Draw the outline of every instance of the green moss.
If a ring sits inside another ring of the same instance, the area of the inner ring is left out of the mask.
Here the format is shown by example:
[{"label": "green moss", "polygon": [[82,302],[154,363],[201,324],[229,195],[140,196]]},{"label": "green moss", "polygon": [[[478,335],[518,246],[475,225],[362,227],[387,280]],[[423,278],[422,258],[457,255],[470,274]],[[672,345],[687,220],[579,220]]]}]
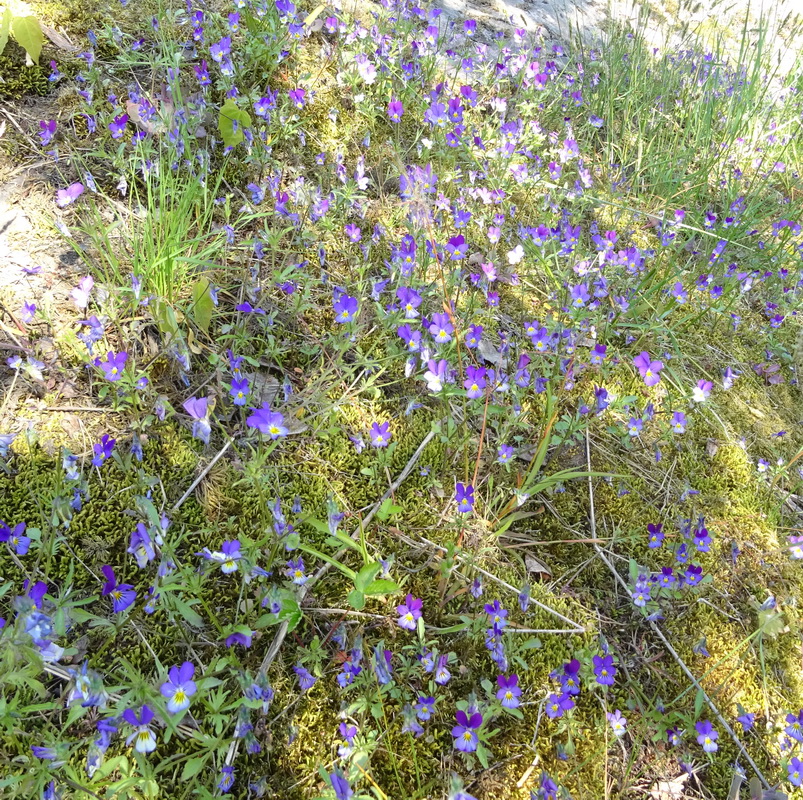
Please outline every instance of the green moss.
[{"label": "green moss", "polygon": [[43,96],[48,94],[53,86],[48,82],[49,69],[40,65],[26,66],[25,51],[13,41],[9,41],[4,51],[0,57],[0,98],[16,100],[29,96]]}]

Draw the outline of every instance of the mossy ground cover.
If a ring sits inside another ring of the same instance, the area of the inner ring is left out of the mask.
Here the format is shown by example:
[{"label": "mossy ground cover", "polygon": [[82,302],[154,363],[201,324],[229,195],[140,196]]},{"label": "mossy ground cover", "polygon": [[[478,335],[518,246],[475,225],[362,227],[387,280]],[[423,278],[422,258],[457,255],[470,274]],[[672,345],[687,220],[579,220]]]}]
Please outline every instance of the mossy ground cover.
[{"label": "mossy ground cover", "polygon": [[793,794],[801,780],[800,563],[803,465],[801,296],[800,73],[776,74],[758,48],[733,61],[701,39],[683,50],[653,51],[638,31],[612,27],[600,45],[547,46],[528,31],[513,29],[491,46],[475,41],[472,23],[392,1],[348,11],[285,2],[205,6],[130,1],[119,7],[41,6],[39,15],[81,44],[79,50],[44,48],[37,86],[22,87],[23,67],[2,67],[6,96],[21,96],[16,128],[0,139],[10,176],[40,161],[45,174],[19,203],[36,225],[2,234],[13,252],[56,240],[78,266],[56,273],[31,262],[0,287],[3,346],[9,351],[0,418],[0,617],[0,788],[8,797],[478,798],[727,797],[735,777]]}]

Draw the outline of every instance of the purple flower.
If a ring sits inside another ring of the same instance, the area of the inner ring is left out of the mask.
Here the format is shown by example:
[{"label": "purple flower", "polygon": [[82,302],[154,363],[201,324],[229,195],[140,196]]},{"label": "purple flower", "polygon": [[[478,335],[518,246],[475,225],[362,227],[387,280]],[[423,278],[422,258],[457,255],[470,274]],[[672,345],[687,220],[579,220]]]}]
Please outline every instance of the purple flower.
[{"label": "purple flower", "polygon": [[230,765],[223,765],[221,768],[221,776],[216,787],[223,793],[228,793],[234,784],[234,767]]},{"label": "purple flower", "polygon": [[118,139],[122,137],[125,131],[129,118],[127,114],[123,114],[114,118],[114,120],[110,123],[108,127],[111,133],[113,139]]},{"label": "purple flower", "polygon": [[455,499],[457,503],[458,512],[463,513],[467,513],[472,511],[475,502],[474,495],[474,489],[472,485],[458,482],[456,484]]},{"label": "purple flower", "polygon": [[787,724],[785,728],[785,733],[798,742],[803,742],[803,709],[796,715],[793,713],[789,713],[786,718]]},{"label": "purple flower", "polygon": [[737,721],[742,725],[743,731],[747,732],[753,727],[756,715],[755,713],[744,713],[737,717]]},{"label": "purple flower", "polygon": [[199,398],[192,396],[182,404],[184,409],[194,421],[192,431],[192,435],[207,444],[209,443],[211,428],[208,418],[209,410],[209,397]]},{"label": "purple flower", "polygon": [[399,617],[397,621],[398,625],[404,629],[414,631],[416,628],[417,620],[421,618],[423,601],[408,594],[404,604],[397,606],[396,610]]},{"label": "purple flower", "polygon": [[160,686],[160,694],[167,699],[166,708],[172,715],[189,708],[191,698],[197,690],[196,683],[192,680],[195,670],[194,664],[186,660],[181,666],[172,666],[168,673],[168,680]]},{"label": "purple flower", "polygon": [[369,433],[370,433],[371,443],[375,448],[382,448],[387,447],[392,435],[389,426],[389,422],[386,421],[380,424],[376,422],[373,423]]},{"label": "purple flower", "polygon": [[404,112],[403,104],[398,99],[392,99],[389,103],[387,109],[388,116],[391,122],[395,123],[399,123]]},{"label": "purple flower", "polygon": [[288,429],[284,424],[284,419],[281,413],[272,411],[268,403],[264,403],[259,409],[252,409],[253,413],[247,418],[246,422],[247,426],[258,429],[261,434],[269,436],[274,440],[289,433]]},{"label": "purple flower", "polygon": [[245,378],[239,378],[233,377],[231,383],[230,395],[233,399],[234,404],[240,406],[245,406],[250,389],[248,380]]},{"label": "purple flower", "polygon": [[678,411],[673,413],[672,420],[672,424],[671,422],[673,432],[681,434],[685,432],[687,422],[685,414],[682,412]]},{"label": "purple flower", "polygon": [[787,766],[788,774],[787,779],[795,786],[800,787],[803,783],[803,763],[798,757],[793,757]]},{"label": "purple flower", "polygon": [[130,607],[136,599],[136,592],[131,584],[117,584],[115,574],[113,568],[108,565],[104,565],[101,570],[106,579],[102,592],[102,596],[111,596],[114,613],[120,613]]},{"label": "purple flower", "polygon": [[358,300],[354,297],[343,294],[334,302],[334,309],[336,316],[335,321],[342,324],[353,321],[357,313],[359,305]]},{"label": "purple flower", "polygon": [[686,569],[683,578],[685,583],[690,586],[694,586],[700,583],[702,579],[702,567],[691,564]]},{"label": "purple flower", "polygon": [[579,659],[573,659],[563,665],[563,673],[558,675],[562,687],[565,692],[571,695],[577,695],[580,691],[580,682],[579,673],[581,666]]},{"label": "purple flower", "polygon": [[101,439],[101,443],[96,443],[93,447],[94,457],[93,455],[92,465],[99,468],[111,455],[116,443],[115,439],[111,438],[108,434],[104,434]]},{"label": "purple flower", "polygon": [[503,464],[508,464],[514,459],[515,455],[514,449],[511,445],[503,444],[498,447],[498,455],[497,462]]},{"label": "purple flower", "polygon": [[626,718],[622,715],[621,711],[617,709],[612,713],[607,713],[606,716],[611,727],[613,733],[618,738],[624,735],[626,731],[626,726],[627,722]]},{"label": "purple flower", "polygon": [[633,363],[639,370],[641,376],[644,380],[646,386],[650,387],[656,385],[660,380],[659,372],[663,369],[662,361],[652,361],[648,352],[644,351],[633,359]]},{"label": "purple flower", "polygon": [[589,360],[592,365],[597,366],[601,365],[606,356],[607,350],[607,345],[596,344],[590,354]]},{"label": "purple flower", "polygon": [[466,346],[473,349],[479,346],[483,331],[483,326],[474,324],[470,326],[466,334],[465,339]]},{"label": "purple flower", "polygon": [[20,311],[20,317],[25,324],[30,324],[33,320],[35,316],[36,312],[36,305],[33,303],[25,302]]},{"label": "purple flower", "polygon": [[414,705],[417,717],[422,721],[428,721],[434,713],[436,701],[435,697],[429,696],[427,697],[419,696]]},{"label": "purple flower", "polygon": [[39,123],[40,130],[39,134],[42,146],[48,146],[55,134],[57,129],[57,124],[55,120],[51,119],[52,120],[41,120]]},{"label": "purple flower", "polygon": [[698,403],[703,402],[708,398],[713,387],[712,381],[699,380],[697,386],[693,389],[692,396],[692,401]]},{"label": "purple flower", "polygon": [[712,539],[707,528],[701,522],[699,528],[695,528],[693,532],[693,540],[698,552],[709,552],[710,546]]},{"label": "purple flower", "polygon": [[696,723],[695,727],[697,734],[697,742],[702,745],[705,752],[712,753],[718,751],[718,745],[715,743],[718,738],[718,732],[714,730],[710,721],[705,720]]},{"label": "purple flower", "polygon": [[335,800],[350,800],[353,796],[353,792],[346,778],[340,770],[335,770],[337,771],[328,774],[335,794]]},{"label": "purple flower", "polygon": [[660,547],[664,539],[663,526],[661,523],[655,524],[649,523],[647,527],[649,536],[648,543],[649,548],[654,549]]},{"label": "purple flower", "polygon": [[547,715],[552,719],[561,718],[565,712],[575,708],[575,703],[570,694],[564,693],[560,695],[553,693],[547,698],[545,709]]},{"label": "purple flower", "polygon": [[462,233],[449,239],[446,245],[445,251],[449,253],[452,260],[458,260],[464,258],[467,253],[468,246]]},{"label": "purple flower", "polygon": [[437,343],[442,344],[451,341],[454,330],[453,326],[450,321],[449,315],[445,313],[435,313],[432,316],[428,330]]},{"label": "purple flower", "polygon": [[7,542],[10,546],[14,548],[18,556],[23,556],[27,554],[30,546],[31,539],[24,535],[27,525],[25,522],[19,522],[12,531],[4,522],[0,521],[0,542]]},{"label": "purple flower", "polygon": [[451,674],[447,667],[448,659],[448,654],[444,654],[439,657],[434,669],[435,675],[434,681],[439,685],[446,685],[449,681],[451,677]]},{"label": "purple flower", "polygon": [[238,570],[238,561],[242,558],[240,541],[237,539],[232,540],[224,540],[219,551],[210,551],[207,547],[195,554],[201,556],[208,561],[212,561],[221,565],[221,571],[225,574],[230,574]]},{"label": "purple flower", "polygon": [[156,747],[156,739],[155,735],[149,726],[154,718],[154,714],[148,705],[143,705],[138,715],[133,709],[126,709],[122,715],[123,720],[136,729],[126,740],[126,744],[130,744],[133,740],[135,743],[134,748],[137,752],[144,753],[152,752]]},{"label": "purple flower", "polygon": [[293,670],[296,674],[298,678],[300,687],[302,691],[308,691],[317,682],[317,678],[312,675],[306,668],[299,664],[293,667]]},{"label": "purple flower", "polygon": [[302,88],[298,88],[293,90],[289,91],[288,95],[290,100],[297,109],[303,109],[306,101],[306,91]]},{"label": "purple flower", "polygon": [[420,294],[414,289],[407,287],[399,287],[396,291],[396,296],[399,302],[400,307],[404,310],[406,319],[415,319],[418,315],[417,308],[421,305],[422,299]]},{"label": "purple flower", "polygon": [[593,670],[597,680],[600,685],[607,686],[613,685],[617,670],[613,663],[613,656],[608,655],[604,656],[593,656]]},{"label": "purple flower", "polygon": [[75,182],[64,189],[57,190],[56,203],[59,208],[64,208],[74,202],[84,192],[85,188],[83,184],[79,182]]},{"label": "purple flower", "polygon": [[112,351],[108,351],[106,362],[101,361],[99,365],[103,371],[106,379],[112,382],[119,381],[122,377],[122,373],[124,369],[128,356],[127,352],[123,351],[115,355]]},{"label": "purple flower", "polygon": [[146,526],[140,521],[132,533],[129,546],[126,552],[134,556],[140,569],[145,568],[150,561],[154,560],[155,556],[155,550],[153,542]]},{"label": "purple flower", "polygon": [[469,719],[464,711],[460,710],[456,712],[456,720],[458,724],[452,728],[452,735],[455,739],[454,746],[457,749],[464,752],[472,752],[476,751],[479,741],[476,731],[482,725],[483,719],[482,715],[478,712],[473,713]]},{"label": "purple flower", "polygon": [[240,644],[247,648],[251,647],[252,638],[253,634],[249,631],[236,631],[225,638],[225,646],[230,648],[236,644]]},{"label": "purple flower", "polygon": [[466,369],[466,379],[463,384],[466,391],[466,396],[470,399],[476,399],[484,396],[484,390],[487,384],[485,379],[486,369],[482,367],[476,367],[472,365],[468,365]]},{"label": "purple flower", "polygon": [[497,683],[499,688],[496,694],[496,698],[501,701],[501,705],[506,708],[517,708],[520,703],[519,698],[521,694],[521,690],[518,684],[518,677],[515,673],[507,677],[501,674],[497,678]]}]

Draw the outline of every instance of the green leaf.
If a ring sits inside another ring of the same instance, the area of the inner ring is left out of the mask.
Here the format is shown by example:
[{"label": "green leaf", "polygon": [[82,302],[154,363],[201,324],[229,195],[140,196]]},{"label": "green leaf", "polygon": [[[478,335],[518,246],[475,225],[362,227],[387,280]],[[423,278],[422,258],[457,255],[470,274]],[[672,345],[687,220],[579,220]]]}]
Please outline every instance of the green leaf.
[{"label": "green leaf", "polygon": [[356,589],[361,592],[365,592],[367,587],[381,570],[381,564],[375,562],[364,566],[359,572],[356,577],[354,583]]},{"label": "green leaf", "polygon": [[233,99],[229,97],[220,110],[218,125],[219,131],[226,147],[233,147],[244,140],[243,128],[251,127],[251,118],[247,112],[238,108]]},{"label": "green leaf", "polygon": [[13,17],[11,24],[11,33],[16,40],[26,51],[33,62],[38,63],[44,39],[39,21],[33,16],[25,16],[23,17]]},{"label": "green leaf", "polygon": [[353,581],[356,581],[356,573],[350,568],[333,558],[305,544],[300,544],[299,549],[328,563],[337,568]]},{"label": "green leaf", "polygon": [[181,775],[181,781],[186,781],[192,778],[200,772],[205,766],[207,759],[206,757],[193,757],[187,761]]},{"label": "green leaf", "polygon": [[357,589],[353,589],[349,594],[347,599],[349,603],[354,609],[360,611],[365,605],[365,595]]},{"label": "green leaf", "polygon": [[11,11],[9,7],[6,7],[3,11],[2,15],[0,18],[0,55],[3,52],[8,39],[11,21]]},{"label": "green leaf", "polygon": [[399,586],[394,581],[385,579],[379,579],[371,582],[365,589],[365,594],[369,596],[392,594],[399,590]]},{"label": "green leaf", "polygon": [[176,607],[179,613],[189,625],[196,627],[201,627],[205,624],[203,618],[192,608],[190,604],[177,597],[173,597],[172,600]]},{"label": "green leaf", "polygon": [[698,690],[696,694],[694,707],[694,711],[695,717],[699,717],[702,708],[705,701],[704,694],[702,690]]},{"label": "green leaf", "polygon": [[209,328],[215,307],[212,299],[211,286],[209,280],[205,277],[201,277],[194,287],[193,294],[192,315],[194,320],[197,325],[203,332],[208,334]]},{"label": "green leaf", "polygon": [[391,516],[398,514],[403,510],[401,506],[396,505],[391,498],[385,498],[376,514],[376,516],[383,522],[387,521]]}]

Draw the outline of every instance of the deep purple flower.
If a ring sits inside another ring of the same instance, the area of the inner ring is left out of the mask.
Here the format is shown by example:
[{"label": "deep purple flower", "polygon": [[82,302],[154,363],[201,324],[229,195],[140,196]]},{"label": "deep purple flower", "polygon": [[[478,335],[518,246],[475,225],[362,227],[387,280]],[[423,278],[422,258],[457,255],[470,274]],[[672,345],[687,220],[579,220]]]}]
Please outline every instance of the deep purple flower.
[{"label": "deep purple flower", "polygon": [[703,746],[703,751],[711,753],[715,752],[719,749],[716,741],[718,738],[718,732],[714,730],[710,721],[704,720],[696,723],[695,727],[697,734],[697,742]]},{"label": "deep purple flower", "polygon": [[106,379],[112,382],[119,381],[122,377],[122,373],[125,367],[128,356],[127,352],[123,351],[115,355],[112,351],[108,351],[106,362],[101,361],[99,365],[103,371]]},{"label": "deep purple flower", "polygon": [[613,656],[608,655],[604,656],[593,656],[593,670],[597,680],[600,685],[607,686],[613,685],[617,670],[613,663]]},{"label": "deep purple flower", "polygon": [[268,403],[264,403],[259,409],[252,409],[253,413],[247,418],[246,422],[247,426],[258,429],[261,434],[269,436],[274,440],[289,433],[288,429],[284,424],[284,418],[281,413],[272,411]]},{"label": "deep purple flower", "polygon": [[518,677],[515,673],[507,677],[501,674],[497,678],[497,683],[499,688],[496,694],[496,698],[501,701],[502,706],[506,708],[517,708],[520,703],[519,698],[522,692],[521,688],[518,685]]},{"label": "deep purple flower", "polygon": [[93,449],[94,455],[92,461],[92,465],[99,468],[112,454],[116,441],[107,434],[104,434],[101,439],[101,442],[94,444]]},{"label": "deep purple flower", "polygon": [[422,615],[422,611],[423,601],[408,594],[404,604],[399,605],[396,609],[399,618],[397,622],[400,627],[413,631],[416,629],[417,621]]},{"label": "deep purple flower", "polygon": [[121,138],[125,131],[129,118],[127,114],[122,114],[114,118],[114,119],[108,126],[112,136],[112,138],[117,139]]},{"label": "deep purple flower", "polygon": [[335,800],[350,800],[353,796],[353,791],[350,786],[348,781],[340,770],[335,770],[337,771],[328,774],[335,794]]},{"label": "deep purple flower", "polygon": [[152,752],[156,747],[156,738],[154,733],[149,726],[154,718],[154,714],[148,705],[143,705],[138,715],[133,709],[126,709],[122,715],[123,720],[136,729],[126,740],[126,744],[130,744],[135,741],[134,748],[137,752],[144,753]]},{"label": "deep purple flower", "polygon": [[191,698],[197,690],[196,683],[192,680],[195,670],[194,664],[186,660],[181,666],[172,666],[168,673],[168,680],[161,685],[160,690],[161,695],[167,699],[166,709],[172,714],[182,711],[189,707]]},{"label": "deep purple flower", "polygon": [[664,539],[663,527],[662,523],[649,523],[647,527],[649,536],[648,541],[648,547],[654,549],[660,547]]},{"label": "deep purple flower", "polygon": [[130,607],[134,602],[137,595],[132,585],[126,584],[118,584],[115,575],[113,568],[108,565],[104,565],[101,570],[106,579],[102,592],[102,596],[111,596],[114,613],[120,613]]},{"label": "deep purple flower", "polygon": [[472,511],[475,502],[474,495],[474,490],[473,485],[456,482],[455,498],[458,512],[463,513],[467,513]]},{"label": "deep purple flower", "polygon": [[580,691],[580,681],[579,674],[581,666],[579,659],[573,659],[563,665],[563,672],[558,677],[565,692],[571,695],[577,695]]},{"label": "deep purple flower", "polygon": [[357,298],[342,294],[334,303],[334,310],[336,314],[335,321],[342,324],[350,322],[355,318],[358,311],[359,304]]},{"label": "deep purple flower", "polygon": [[56,133],[57,127],[57,122],[53,119],[48,120],[41,120],[39,123],[40,130],[39,134],[42,146],[48,146]]},{"label": "deep purple flower", "polygon": [[396,291],[396,295],[400,306],[404,311],[406,319],[415,319],[418,315],[417,308],[421,305],[422,299],[420,293],[413,289],[408,287],[399,287]]},{"label": "deep purple flower", "polygon": [[659,372],[663,369],[662,361],[652,361],[648,352],[644,351],[634,358],[633,363],[639,370],[641,376],[648,387],[656,385],[660,380]]},{"label": "deep purple flower", "polygon": [[457,725],[452,728],[452,736],[455,738],[454,747],[459,750],[465,752],[472,752],[476,751],[479,741],[476,731],[482,725],[483,719],[482,715],[478,712],[473,713],[469,719],[464,711],[459,710],[456,714]]},{"label": "deep purple flower", "polygon": [[386,421],[380,424],[376,422],[374,422],[371,427],[370,432],[371,444],[376,448],[382,448],[387,447],[392,435],[389,426],[389,422]]},{"label": "deep purple flower", "polygon": [[236,631],[225,638],[225,646],[230,648],[236,644],[240,644],[247,648],[251,647],[252,638],[253,634],[249,630],[248,632],[242,631]]},{"label": "deep purple flower", "polygon": [[737,717],[737,721],[742,725],[743,731],[747,732],[753,727],[756,715],[755,713],[743,713]]}]

